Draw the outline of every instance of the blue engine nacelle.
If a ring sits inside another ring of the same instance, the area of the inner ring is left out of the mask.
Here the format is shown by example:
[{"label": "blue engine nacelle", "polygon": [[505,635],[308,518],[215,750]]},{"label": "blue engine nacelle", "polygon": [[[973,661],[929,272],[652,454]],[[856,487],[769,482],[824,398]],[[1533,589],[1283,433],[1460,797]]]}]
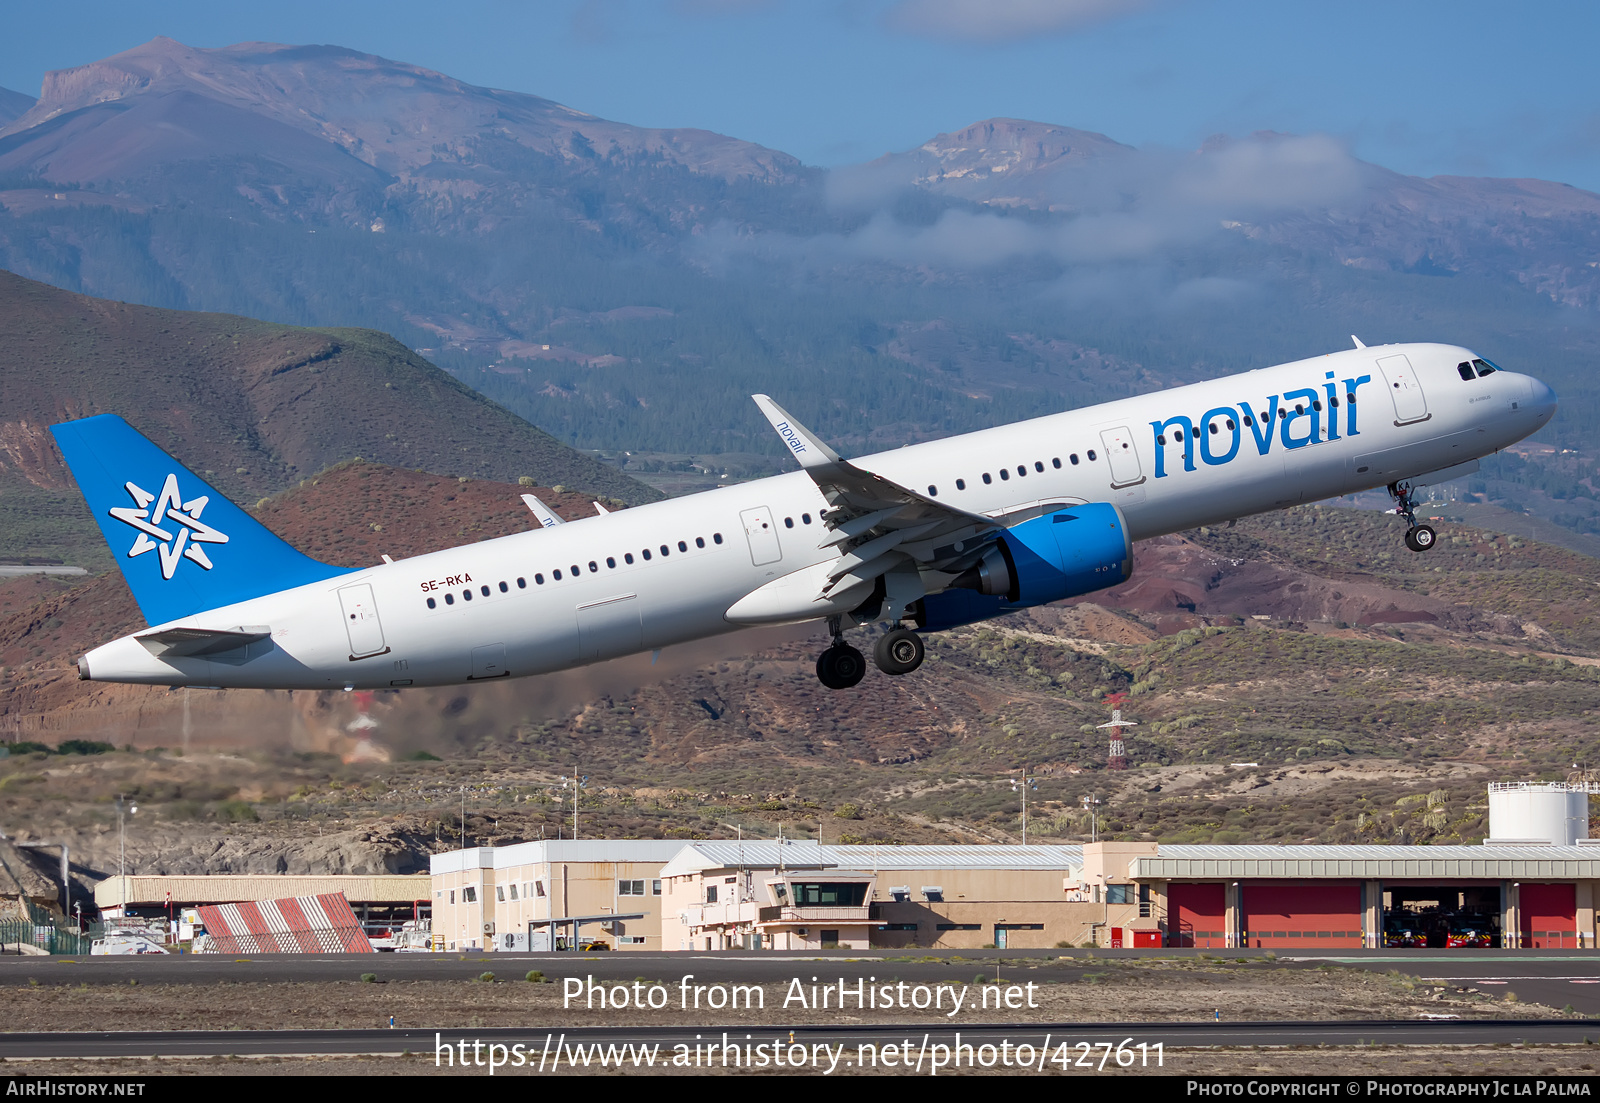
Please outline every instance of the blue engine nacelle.
[{"label": "blue engine nacelle", "polygon": [[978,565],[958,577],[948,590],[922,598],[917,627],[927,630],[945,629],[997,616],[1017,609],[1034,606],[1107,588],[1127,580],[1132,571],[1132,550],[1125,520],[1117,507],[1107,502],[1067,508],[1033,519],[1002,532]]}]

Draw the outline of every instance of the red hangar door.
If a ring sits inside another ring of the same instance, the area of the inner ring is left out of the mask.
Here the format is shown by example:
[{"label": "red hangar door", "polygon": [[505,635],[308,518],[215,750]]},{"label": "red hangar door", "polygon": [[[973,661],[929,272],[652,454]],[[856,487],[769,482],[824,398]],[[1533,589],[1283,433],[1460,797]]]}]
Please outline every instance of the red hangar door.
[{"label": "red hangar door", "polygon": [[1167,890],[1168,915],[1167,920],[1168,946],[1221,948],[1226,946],[1225,885],[1221,883],[1169,883]]},{"label": "red hangar door", "polygon": [[1250,947],[1295,948],[1360,948],[1362,944],[1361,886],[1359,882],[1314,881],[1306,882],[1269,882],[1242,885],[1243,924]]},{"label": "red hangar door", "polygon": [[1574,884],[1537,883],[1523,882],[1519,889],[1520,933],[1523,948],[1577,948],[1576,893]]}]

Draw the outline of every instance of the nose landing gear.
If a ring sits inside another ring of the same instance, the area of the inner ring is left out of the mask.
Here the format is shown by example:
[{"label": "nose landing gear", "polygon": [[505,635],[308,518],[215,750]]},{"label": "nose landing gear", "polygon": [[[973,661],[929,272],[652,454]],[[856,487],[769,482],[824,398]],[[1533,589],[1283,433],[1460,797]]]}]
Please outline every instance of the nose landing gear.
[{"label": "nose landing gear", "polygon": [[1387,489],[1396,502],[1395,512],[1405,518],[1409,526],[1404,538],[1405,545],[1414,552],[1424,552],[1432,549],[1436,543],[1437,535],[1433,528],[1424,524],[1418,524],[1415,515],[1415,504],[1411,495],[1412,488],[1408,483],[1398,482],[1389,484]]}]

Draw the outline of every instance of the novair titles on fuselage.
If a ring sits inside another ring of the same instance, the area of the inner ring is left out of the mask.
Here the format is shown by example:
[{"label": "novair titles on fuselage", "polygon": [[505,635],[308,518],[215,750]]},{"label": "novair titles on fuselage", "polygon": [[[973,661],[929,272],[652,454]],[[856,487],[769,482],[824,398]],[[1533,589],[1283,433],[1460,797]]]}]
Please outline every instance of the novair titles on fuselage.
[{"label": "novair titles on fuselage", "polygon": [[[1372,379],[1368,374],[1333,382],[1336,373],[1329,371],[1322,385],[1325,396],[1312,388],[1302,388],[1268,396],[1263,409],[1253,408],[1249,402],[1209,409],[1196,421],[1181,413],[1151,423],[1155,444],[1155,478],[1167,477],[1166,454],[1169,428],[1172,443],[1183,445],[1183,471],[1195,471],[1195,442],[1198,437],[1200,461],[1212,466],[1226,465],[1238,456],[1247,429],[1260,455],[1268,455],[1276,439],[1286,449],[1298,449],[1310,445],[1360,435],[1357,426],[1357,390]],[[1339,427],[1341,401],[1345,412],[1343,433]]]}]

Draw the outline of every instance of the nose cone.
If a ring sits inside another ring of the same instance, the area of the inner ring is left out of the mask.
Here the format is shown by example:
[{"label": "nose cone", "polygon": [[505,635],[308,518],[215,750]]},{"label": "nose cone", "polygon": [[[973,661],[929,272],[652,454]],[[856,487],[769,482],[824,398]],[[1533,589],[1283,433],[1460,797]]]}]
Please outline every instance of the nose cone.
[{"label": "nose cone", "polygon": [[1552,419],[1557,409],[1558,403],[1557,397],[1552,388],[1537,379],[1529,377],[1530,389],[1530,406],[1541,427]]}]

